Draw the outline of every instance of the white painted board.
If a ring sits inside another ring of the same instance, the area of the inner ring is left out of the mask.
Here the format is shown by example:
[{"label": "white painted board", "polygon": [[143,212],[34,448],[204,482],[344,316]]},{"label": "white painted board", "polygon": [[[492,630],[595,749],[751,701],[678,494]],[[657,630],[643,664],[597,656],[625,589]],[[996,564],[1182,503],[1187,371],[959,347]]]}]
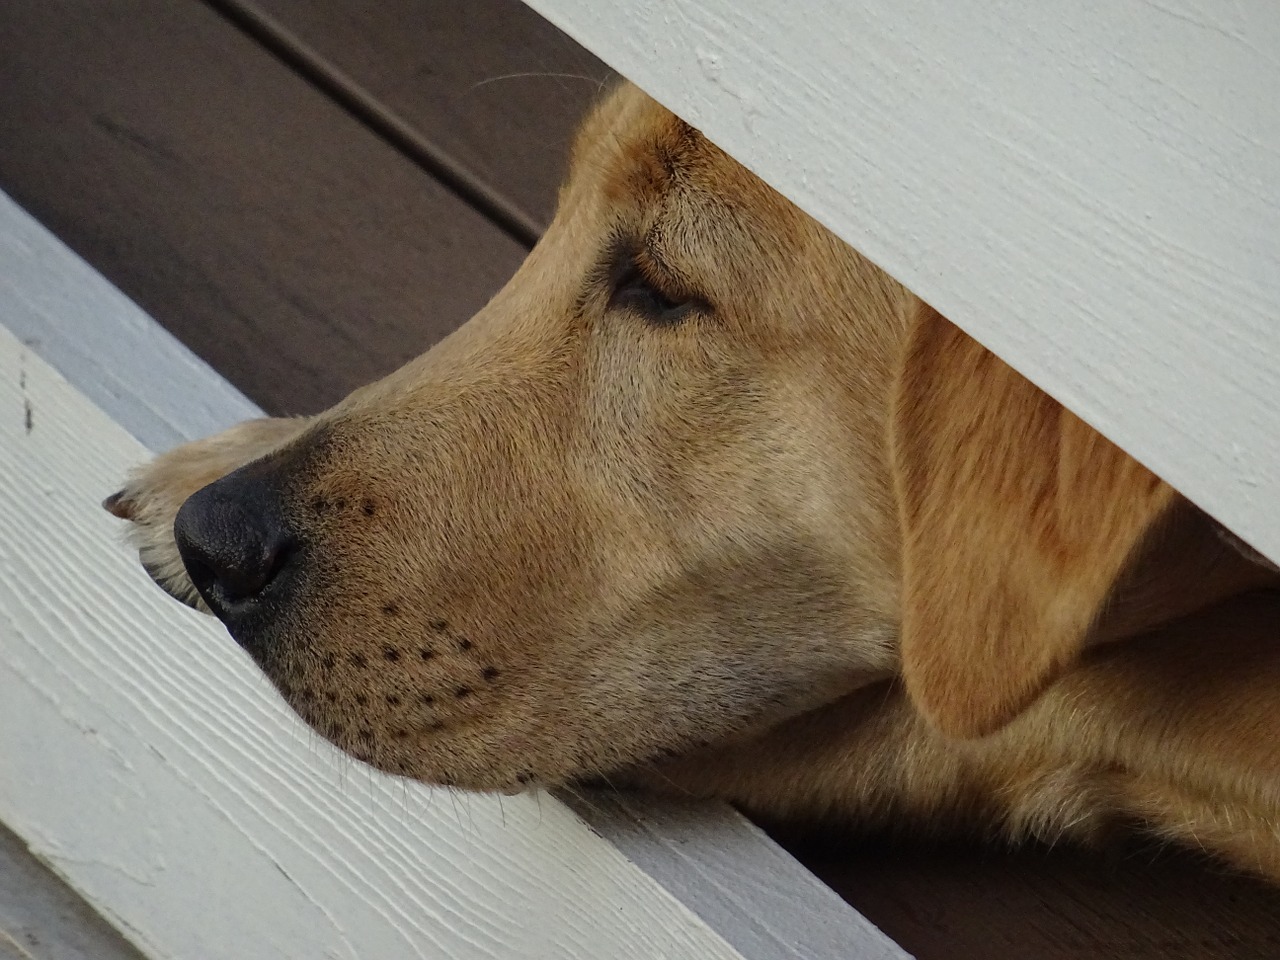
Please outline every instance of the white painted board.
[{"label": "white painted board", "polygon": [[525,0],[623,75],[629,77],[1271,558],[1280,559],[1280,215],[1280,5],[1272,0],[1067,0],[1051,3],[974,0]]},{"label": "white painted board", "polygon": [[121,542],[119,525],[96,506],[115,480],[152,451],[257,413],[257,409],[0,193],[0,481],[9,495],[0,505],[0,819],[152,958],[362,957],[713,957],[898,958],[906,955],[740,816],[721,806],[667,808],[657,802],[594,801],[586,824],[552,796],[475,799],[380,775],[338,753],[305,729],[216,623],[171,602],[150,583]]},{"label": "white painted board", "polygon": [[143,960],[142,956],[95,912],[30,853],[21,839],[0,825],[0,960]]},{"label": "white painted board", "polygon": [[906,954],[867,920],[849,909],[832,890],[816,883],[805,868],[727,805],[670,802],[636,795],[601,795],[587,802],[567,796],[565,802],[620,849],[633,862],[685,903],[748,957],[841,958],[845,960],[909,960]]}]

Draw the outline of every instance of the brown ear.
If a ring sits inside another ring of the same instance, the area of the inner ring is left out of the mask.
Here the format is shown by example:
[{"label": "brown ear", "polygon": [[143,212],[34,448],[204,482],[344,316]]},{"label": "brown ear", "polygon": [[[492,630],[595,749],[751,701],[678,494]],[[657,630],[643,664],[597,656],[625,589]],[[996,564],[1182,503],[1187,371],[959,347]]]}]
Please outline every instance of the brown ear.
[{"label": "brown ear", "polygon": [[1131,554],[1177,496],[1167,485],[928,306],[921,304],[909,336],[893,410],[893,456],[904,537],[902,655],[905,684],[920,711],[941,731],[956,736],[979,736],[996,730],[1020,712],[1081,651],[1089,631]]}]

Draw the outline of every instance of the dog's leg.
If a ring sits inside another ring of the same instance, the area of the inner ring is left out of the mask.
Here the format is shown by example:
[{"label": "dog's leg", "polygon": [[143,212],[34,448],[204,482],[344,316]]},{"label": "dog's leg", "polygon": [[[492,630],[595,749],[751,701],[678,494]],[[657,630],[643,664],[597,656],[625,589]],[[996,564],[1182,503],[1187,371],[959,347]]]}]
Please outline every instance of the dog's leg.
[{"label": "dog's leg", "polygon": [[647,788],[680,794],[727,799],[768,820],[835,823],[858,829],[891,829],[917,836],[922,830],[982,829],[999,838],[1099,843],[1130,827],[1209,852],[1238,867],[1280,880],[1280,665],[1280,593],[1269,591],[1235,599],[1142,638],[1099,650],[1052,687],[1027,712],[996,734],[972,741],[942,737],[918,716],[898,686],[872,686],[749,740],[718,746],[633,773]]},{"label": "dog's leg", "polygon": [[970,741],[950,741],[938,733],[914,708],[899,682],[881,682],[861,689],[832,704],[790,720],[761,735],[721,744],[610,777],[611,783],[624,779],[650,790],[687,797],[726,799],[758,818],[777,823],[822,824],[860,833],[875,830],[898,830],[919,836],[921,831],[989,827],[1008,815],[1007,774],[985,751],[969,749]]},{"label": "dog's leg", "polygon": [[1206,850],[1239,867],[1280,880],[1280,680],[1280,592],[1271,590],[1233,599],[1153,634],[1104,650],[1080,672],[1063,683],[1036,721],[1040,731],[1061,751],[1098,767],[1120,812],[1147,825],[1152,834]]},{"label": "dog's leg", "polygon": [[1122,784],[1118,792],[1125,807],[1149,826],[1150,831],[1159,837],[1214,854],[1239,869],[1280,881],[1280,811],[1275,804],[1258,803],[1237,797],[1230,798],[1198,793],[1170,782],[1151,782],[1135,777]]}]

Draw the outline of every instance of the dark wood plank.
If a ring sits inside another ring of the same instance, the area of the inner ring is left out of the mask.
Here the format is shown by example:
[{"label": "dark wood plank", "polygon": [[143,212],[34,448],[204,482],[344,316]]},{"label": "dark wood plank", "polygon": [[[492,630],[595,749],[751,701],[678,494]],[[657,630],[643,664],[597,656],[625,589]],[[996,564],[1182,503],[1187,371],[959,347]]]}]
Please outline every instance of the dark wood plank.
[{"label": "dark wood plank", "polygon": [[255,4],[384,104],[385,108],[466,166],[536,221],[545,224],[553,212],[556,191],[564,172],[563,159],[575,127],[611,72],[599,61],[518,0],[469,0],[465,3],[442,3],[437,0],[385,0],[376,4],[353,0],[255,0]]},{"label": "dark wood plank", "polygon": [[1273,960],[1280,955],[1280,891],[1258,880],[1234,874],[1189,853],[1143,849],[1102,853],[1062,847],[1051,851],[1036,846],[1014,852],[970,846],[918,846],[873,842],[859,850],[831,837],[822,842],[810,838],[792,846],[803,862],[905,949],[923,960],[1075,960],[1092,957],[1113,960]]},{"label": "dark wood plank", "polygon": [[140,0],[87,4],[68,0],[8,0],[0,9],[0,186],[247,394],[273,413],[320,409],[421,351],[481,306],[520,262],[524,251],[201,3]]}]

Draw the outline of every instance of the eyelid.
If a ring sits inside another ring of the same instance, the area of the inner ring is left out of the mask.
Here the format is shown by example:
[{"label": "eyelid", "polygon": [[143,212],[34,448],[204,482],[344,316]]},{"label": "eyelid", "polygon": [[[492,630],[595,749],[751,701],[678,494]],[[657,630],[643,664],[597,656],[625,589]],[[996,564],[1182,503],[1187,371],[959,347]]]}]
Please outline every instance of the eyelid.
[{"label": "eyelid", "polygon": [[612,288],[633,272],[638,273],[643,280],[673,300],[697,299],[690,294],[689,284],[656,253],[651,244],[645,241],[621,242],[613,246],[609,271],[609,280]]},{"label": "eyelid", "polygon": [[673,299],[679,299],[682,294],[682,286],[674,282],[669,273],[656,259],[645,251],[641,250],[630,255],[626,260],[620,261],[614,275],[616,284],[633,273],[638,274],[642,280]]},{"label": "eyelid", "polygon": [[652,269],[653,273],[645,272],[650,278],[655,274],[669,286],[686,292],[691,290],[693,286],[686,275],[664,258],[655,242],[656,231],[652,230],[635,246],[634,255],[643,270],[646,265]]},{"label": "eyelid", "polygon": [[638,279],[665,299],[696,312],[709,313],[713,310],[708,303],[678,271],[670,267],[656,252],[650,240],[652,232],[641,238],[632,232],[617,229],[610,235],[600,258],[588,277],[588,284],[579,296],[579,310],[583,309],[588,299],[602,293],[612,300],[619,288],[626,286],[628,279]]}]

